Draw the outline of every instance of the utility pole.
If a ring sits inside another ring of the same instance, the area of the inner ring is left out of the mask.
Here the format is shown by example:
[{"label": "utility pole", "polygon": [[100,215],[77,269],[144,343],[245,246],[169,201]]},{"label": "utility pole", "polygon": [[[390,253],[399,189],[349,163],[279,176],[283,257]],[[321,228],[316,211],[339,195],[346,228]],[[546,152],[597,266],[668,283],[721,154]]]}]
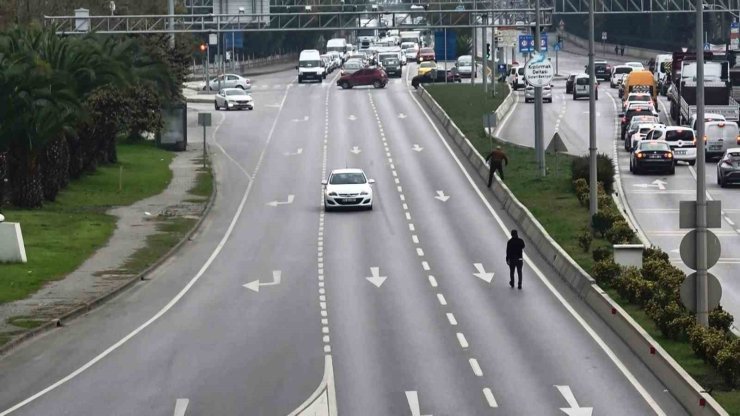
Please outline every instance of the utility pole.
[{"label": "utility pole", "polygon": [[478,29],[474,25],[477,24],[477,2],[478,1],[474,0],[473,5],[473,13],[474,27],[472,29],[473,38],[472,45],[472,63],[471,80],[471,84],[475,84],[475,80],[477,73],[477,33]]},{"label": "utility pole", "polygon": [[596,84],[594,66],[594,6],[595,0],[589,0],[589,50],[588,54],[589,92],[589,216],[589,224],[592,225],[593,217],[598,212],[597,177],[597,157],[596,134],[596,122],[595,117],[596,113],[595,104],[595,92]]},{"label": "utility pole", "polygon": [[705,144],[704,140],[705,128],[703,121],[705,114],[704,92],[703,13],[703,0],[697,0],[695,4],[696,10],[696,20],[695,39],[696,45],[697,111],[696,116],[698,121],[696,130],[697,144],[697,153],[696,174],[697,178],[696,195],[696,266],[697,324],[708,327],[708,286],[707,233],[707,213]]},{"label": "utility pole", "polygon": [[481,40],[482,52],[482,60],[483,64],[482,73],[482,80],[484,93],[487,95],[488,90],[487,77],[487,70],[488,66],[487,61],[487,51],[486,47],[487,39],[487,15],[481,15],[482,23],[483,23]]},{"label": "utility pole", "polygon": [[[543,132],[543,118],[542,95],[542,87],[534,86],[534,93],[535,129],[535,148],[537,152],[538,171],[540,176],[546,176],[546,169]],[[541,53],[541,37],[540,22],[541,18],[540,13],[540,0],[535,0],[535,10],[536,14],[535,23],[535,33],[534,42],[535,54],[538,55]]]},{"label": "utility pole", "polygon": [[175,11],[174,0],[168,0],[168,13],[170,16],[168,19],[169,24],[169,28],[172,32],[170,33],[169,44],[170,49],[175,49],[175,44],[174,21],[174,17]]}]

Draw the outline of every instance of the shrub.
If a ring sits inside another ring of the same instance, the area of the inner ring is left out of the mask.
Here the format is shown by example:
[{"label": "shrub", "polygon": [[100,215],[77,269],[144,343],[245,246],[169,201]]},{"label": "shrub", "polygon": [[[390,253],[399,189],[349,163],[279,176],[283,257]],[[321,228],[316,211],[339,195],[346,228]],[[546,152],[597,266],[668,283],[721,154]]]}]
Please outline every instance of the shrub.
[{"label": "shrub", "polygon": [[584,178],[580,178],[578,179],[577,179],[572,182],[575,190],[576,194],[587,193],[589,192],[588,182]]},{"label": "shrub", "polygon": [[[603,183],[607,194],[611,194],[613,190],[614,178],[615,173],[613,163],[611,158],[604,154],[599,154],[597,157],[597,180]],[[572,180],[575,181],[582,178],[589,182],[589,156],[586,155],[572,160],[571,169]]]},{"label": "shrub", "polygon": [[740,339],[734,339],[718,352],[716,358],[716,366],[718,371],[722,376],[725,382],[731,387],[735,387],[740,370]]},{"label": "shrub", "polygon": [[578,235],[577,238],[579,246],[585,251],[583,252],[589,252],[591,244],[593,239],[591,231],[589,227],[584,227]]},{"label": "shrub", "polygon": [[663,306],[651,299],[648,303],[646,309],[646,313],[652,318],[663,335],[671,339],[678,339],[689,332],[695,325],[694,319],[682,305],[675,301]]},{"label": "shrub", "polygon": [[643,261],[643,266],[641,270],[643,277],[647,280],[654,281],[658,281],[661,275],[665,272],[668,267],[667,263],[651,259],[647,261]]},{"label": "shrub", "polygon": [[631,303],[643,306],[649,301],[652,295],[654,283],[643,279],[638,269],[634,267],[628,267],[620,276],[616,283],[616,289],[620,295]]},{"label": "shrub", "polygon": [[659,260],[669,264],[670,262],[668,254],[664,252],[659,248],[654,246],[650,247],[644,249],[643,254],[643,262],[651,260]]},{"label": "shrub", "polygon": [[724,332],[729,332],[731,326],[735,318],[730,313],[726,311],[720,306],[719,306],[713,310],[709,313],[709,326],[716,329],[720,330]]},{"label": "shrub", "polygon": [[620,276],[621,268],[618,264],[614,263],[612,259],[605,259],[597,262],[593,265],[592,272],[592,276],[595,280],[601,284],[605,284],[610,285]]},{"label": "shrub", "polygon": [[592,224],[594,229],[599,232],[602,238],[604,237],[606,233],[612,226],[615,220],[615,214],[610,210],[600,210],[592,216]]},{"label": "shrub", "polygon": [[635,236],[634,231],[630,228],[628,224],[622,220],[618,221],[615,221],[610,229],[606,232],[606,239],[613,244],[618,244],[627,243],[631,241]]},{"label": "shrub", "polygon": [[718,352],[726,347],[730,343],[723,332],[713,328],[705,327],[698,325],[694,325],[688,333],[691,346],[696,355],[712,365],[716,365]]},{"label": "shrub", "polygon": [[597,262],[608,260],[612,259],[612,252],[610,248],[608,247],[598,247],[593,250],[592,255],[594,261]]}]

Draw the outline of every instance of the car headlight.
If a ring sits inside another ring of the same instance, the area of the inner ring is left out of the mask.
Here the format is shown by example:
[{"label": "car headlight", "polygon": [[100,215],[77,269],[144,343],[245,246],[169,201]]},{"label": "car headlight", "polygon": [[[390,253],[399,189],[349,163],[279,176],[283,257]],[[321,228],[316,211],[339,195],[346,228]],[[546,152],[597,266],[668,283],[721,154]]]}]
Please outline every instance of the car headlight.
[{"label": "car headlight", "polygon": [[227,105],[232,106],[234,105],[234,101],[227,101]]}]

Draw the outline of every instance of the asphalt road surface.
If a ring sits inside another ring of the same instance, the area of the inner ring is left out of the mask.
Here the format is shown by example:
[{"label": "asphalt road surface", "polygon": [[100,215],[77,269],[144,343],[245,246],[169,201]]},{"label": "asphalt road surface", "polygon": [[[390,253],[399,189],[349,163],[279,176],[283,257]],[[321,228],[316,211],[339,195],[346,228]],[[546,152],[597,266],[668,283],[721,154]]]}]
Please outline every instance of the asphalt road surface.
[{"label": "asphalt road surface", "polygon": [[[569,289],[536,253],[528,249],[523,290],[510,289],[504,257],[511,222],[477,179],[469,175],[457,152],[448,147],[408,86],[408,78],[395,79],[384,89],[360,88],[341,90],[329,79],[322,84],[296,84],[294,71],[254,78],[254,112],[218,112],[211,144],[218,177],[218,199],[210,217],[191,243],[147,280],[86,317],[36,339],[0,360],[0,415],[172,415],[178,399],[187,399],[186,415],[287,415],[314,392],[324,375],[325,356],[332,357],[339,415],[357,416],[558,415],[582,405],[599,415],[680,415],[686,412],[631,352]],[[332,168],[361,167],[376,181],[373,211],[322,213],[320,181]],[[506,127],[525,131],[527,123],[516,126],[517,109]],[[199,105],[195,110],[214,111],[211,105]],[[602,117],[611,129],[614,120]]]}]

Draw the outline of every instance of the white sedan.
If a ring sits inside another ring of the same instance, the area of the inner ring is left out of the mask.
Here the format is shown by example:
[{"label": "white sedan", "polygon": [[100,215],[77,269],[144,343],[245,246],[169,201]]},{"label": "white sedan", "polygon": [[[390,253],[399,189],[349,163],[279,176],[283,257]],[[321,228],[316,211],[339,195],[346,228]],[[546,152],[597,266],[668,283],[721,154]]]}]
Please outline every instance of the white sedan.
[{"label": "white sedan", "polygon": [[373,193],[371,185],[376,182],[372,179],[368,179],[363,170],[359,169],[338,169],[332,171],[329,175],[328,179],[321,182],[324,188],[324,207],[326,211],[341,208],[357,207],[372,210],[373,204]]},{"label": "white sedan", "polygon": [[[210,82],[210,90],[217,90],[219,87],[223,89],[226,88],[239,88],[243,90],[251,90],[251,80],[236,74],[224,74],[212,79]],[[206,90],[206,86],[204,81],[202,90]],[[220,79],[220,85],[218,84]]]},{"label": "white sedan", "polygon": [[215,109],[218,110],[222,108],[227,110],[238,109],[243,109],[254,110],[254,101],[250,94],[239,88],[223,88],[215,97]]}]

